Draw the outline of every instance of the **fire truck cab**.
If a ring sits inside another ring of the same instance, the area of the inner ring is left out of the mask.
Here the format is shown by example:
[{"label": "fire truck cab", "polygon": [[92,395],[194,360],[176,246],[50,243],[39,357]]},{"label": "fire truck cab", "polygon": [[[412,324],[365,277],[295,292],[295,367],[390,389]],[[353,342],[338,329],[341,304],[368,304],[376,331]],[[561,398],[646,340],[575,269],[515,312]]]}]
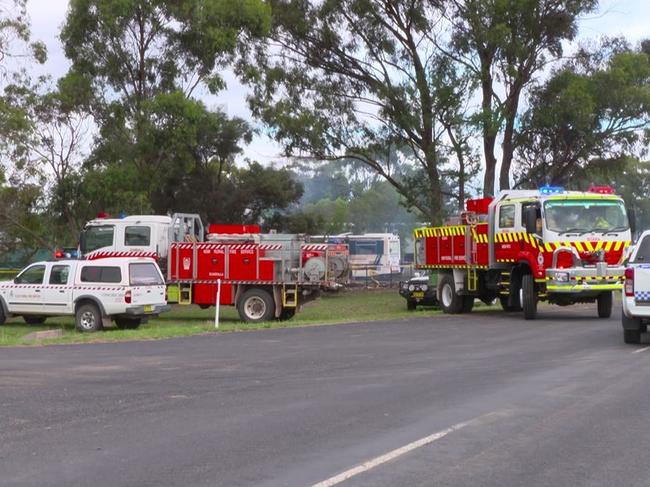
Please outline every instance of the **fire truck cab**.
[{"label": "fire truck cab", "polygon": [[598,317],[610,317],[612,307],[612,292],[621,289],[624,277],[623,257],[631,239],[631,229],[623,200],[608,187],[593,187],[587,192],[566,191],[558,187],[544,187],[537,190],[516,190],[500,192],[496,197],[467,201],[467,210],[441,227],[416,229],[414,233],[416,241],[416,267],[424,269],[438,269],[438,296],[442,309],[449,313],[470,312],[476,298],[488,303],[498,297],[505,311],[523,311],[526,319],[535,319],[538,302],[543,301],[563,306],[581,302],[598,302]]}]

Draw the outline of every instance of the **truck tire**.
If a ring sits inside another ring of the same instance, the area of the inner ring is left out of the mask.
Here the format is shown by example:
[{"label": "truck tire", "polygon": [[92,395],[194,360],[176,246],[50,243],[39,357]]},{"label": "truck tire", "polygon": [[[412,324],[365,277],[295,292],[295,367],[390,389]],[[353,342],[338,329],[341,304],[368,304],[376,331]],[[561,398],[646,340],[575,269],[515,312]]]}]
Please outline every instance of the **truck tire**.
[{"label": "truck tire", "polygon": [[599,294],[597,300],[598,318],[610,318],[612,313],[613,301],[613,294],[610,290]]},{"label": "truck tire", "polygon": [[83,332],[95,332],[103,329],[102,317],[97,305],[90,303],[85,303],[78,307],[75,314],[75,321],[77,330]]},{"label": "truck tire", "polygon": [[2,325],[5,323],[6,319],[6,318],[2,304],[1,302],[0,304],[0,325]]},{"label": "truck tire", "polygon": [[453,275],[449,274],[444,274],[439,281],[439,289],[438,294],[440,298],[440,306],[443,312],[449,314],[457,314],[462,312],[463,306],[463,297],[458,294],[455,289],[455,284]]},{"label": "truck tire", "polygon": [[475,301],[475,297],[473,296],[463,296],[462,299],[463,299],[462,304],[462,313],[470,313],[472,310],[474,306]]},{"label": "truck tire", "polygon": [[537,313],[537,307],[538,301],[537,294],[535,290],[535,284],[534,277],[531,273],[526,275],[522,276],[522,306],[524,314],[524,318],[527,320],[535,320]]},{"label": "truck tire", "polygon": [[411,311],[416,310],[417,306],[417,302],[414,300],[408,299],[406,303],[407,305],[407,310]]},{"label": "truck tire", "polygon": [[264,289],[258,288],[251,288],[244,292],[237,306],[239,315],[241,320],[246,322],[257,323],[272,320],[275,314],[275,304],[273,298],[269,292]]},{"label": "truck tire", "polygon": [[46,318],[47,317],[30,315],[24,315],[23,318],[26,324],[35,325],[42,324],[45,322]]},{"label": "truck tire", "polygon": [[136,329],[140,326],[142,322],[142,318],[136,318],[116,317],[115,320],[116,326],[120,329],[124,330],[131,329]]}]

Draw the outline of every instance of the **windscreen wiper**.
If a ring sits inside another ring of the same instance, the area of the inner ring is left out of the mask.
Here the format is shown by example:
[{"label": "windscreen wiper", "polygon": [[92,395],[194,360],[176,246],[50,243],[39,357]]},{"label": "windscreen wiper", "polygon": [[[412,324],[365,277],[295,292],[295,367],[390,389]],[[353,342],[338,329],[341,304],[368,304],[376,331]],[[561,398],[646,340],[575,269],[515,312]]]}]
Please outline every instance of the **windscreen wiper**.
[{"label": "windscreen wiper", "polygon": [[572,233],[576,233],[580,235],[582,235],[589,232],[590,230],[585,229],[581,228],[574,228],[564,231],[560,232],[559,235],[562,235]]}]

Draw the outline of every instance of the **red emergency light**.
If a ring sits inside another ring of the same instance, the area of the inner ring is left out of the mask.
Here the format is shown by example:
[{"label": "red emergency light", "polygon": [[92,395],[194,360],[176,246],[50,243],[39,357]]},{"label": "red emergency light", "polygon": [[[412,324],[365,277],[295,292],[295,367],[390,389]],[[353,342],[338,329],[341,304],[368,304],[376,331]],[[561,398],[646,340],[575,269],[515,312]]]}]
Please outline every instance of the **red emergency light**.
[{"label": "red emergency light", "polygon": [[600,194],[615,194],[615,192],[613,188],[609,186],[595,186],[593,185],[589,187],[588,192]]},{"label": "red emergency light", "polygon": [[111,215],[105,212],[98,212],[96,216],[97,219],[103,219],[110,218],[111,216]]}]

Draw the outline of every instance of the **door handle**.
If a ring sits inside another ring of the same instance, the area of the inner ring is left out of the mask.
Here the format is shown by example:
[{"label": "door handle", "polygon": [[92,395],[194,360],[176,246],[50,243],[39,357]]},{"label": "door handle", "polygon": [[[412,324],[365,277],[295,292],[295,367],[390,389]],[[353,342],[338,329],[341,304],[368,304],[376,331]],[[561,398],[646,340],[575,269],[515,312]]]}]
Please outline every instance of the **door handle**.
[{"label": "door handle", "polygon": [[65,294],[65,290],[59,290],[59,293],[63,294],[64,292]]},{"label": "door handle", "polygon": [[40,293],[42,291],[39,289],[35,289],[36,294],[37,293]]}]

